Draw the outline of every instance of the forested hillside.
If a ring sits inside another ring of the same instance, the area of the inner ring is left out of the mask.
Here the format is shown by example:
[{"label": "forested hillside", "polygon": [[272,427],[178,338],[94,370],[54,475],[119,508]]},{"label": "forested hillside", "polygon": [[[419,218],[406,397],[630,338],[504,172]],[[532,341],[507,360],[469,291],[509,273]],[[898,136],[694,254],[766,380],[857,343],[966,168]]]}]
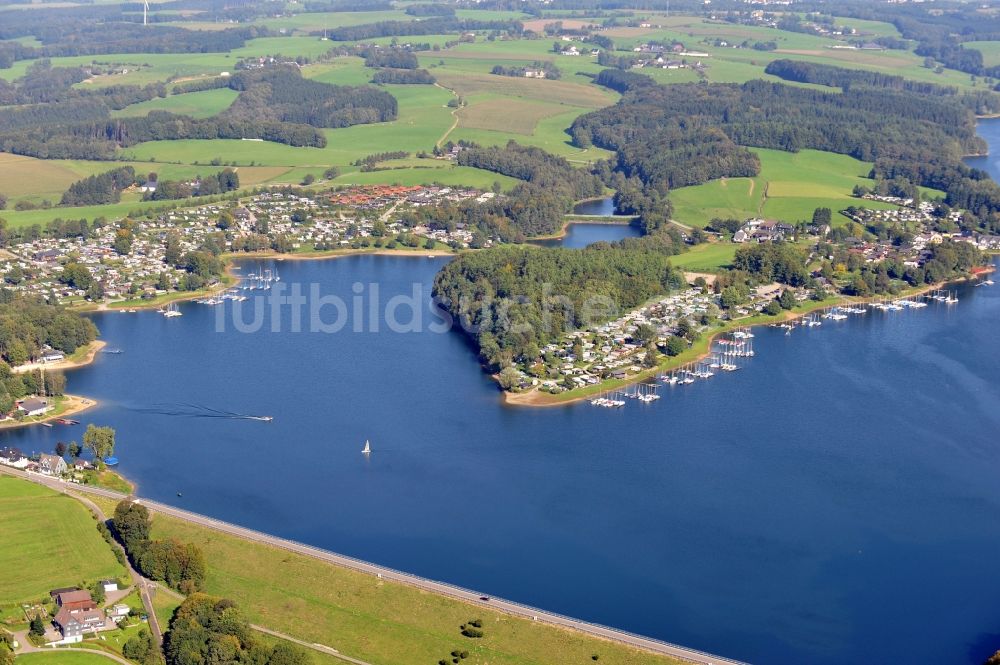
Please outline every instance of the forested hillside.
[{"label": "forested hillside", "polygon": [[[34,157],[108,160],[116,158],[117,149],[148,141],[193,138],[261,139],[296,146],[324,147],[327,139],[319,129],[389,121],[397,116],[397,101],[392,95],[373,87],[336,86],[303,78],[297,67],[289,65],[239,73],[229,78],[227,86],[241,93],[230,108],[215,117],[200,119],[156,110],[145,116],[109,119],[109,109],[115,107],[104,99],[117,100],[119,96],[144,94],[145,89],[117,91],[115,95],[87,95],[71,101],[73,105],[50,103],[13,109],[10,116],[0,115],[0,150]],[[25,97],[22,85],[15,88],[15,94]],[[160,88],[148,88],[150,92],[159,93]]]},{"label": "forested hillside", "polygon": [[678,248],[667,235],[612,244],[602,243],[581,250],[502,247],[463,255],[443,268],[434,281],[434,295],[477,343],[482,361],[493,371],[517,359],[537,357],[541,347],[556,340],[564,332],[608,320],[658,294],[667,292],[684,284],[682,275],[670,267],[669,258]]}]

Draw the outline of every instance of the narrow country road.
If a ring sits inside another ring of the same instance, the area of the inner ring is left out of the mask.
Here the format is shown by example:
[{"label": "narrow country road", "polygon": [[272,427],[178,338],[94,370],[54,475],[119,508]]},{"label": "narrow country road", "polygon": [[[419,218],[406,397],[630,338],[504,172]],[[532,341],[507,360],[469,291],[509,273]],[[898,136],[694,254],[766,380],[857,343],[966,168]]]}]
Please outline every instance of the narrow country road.
[{"label": "narrow country road", "polygon": [[[156,583],[143,577],[134,567],[126,554],[125,564],[132,579],[132,586],[137,589],[149,622],[149,627],[158,646],[163,646],[163,632],[160,628],[160,624],[153,607],[153,601],[149,594],[150,587],[155,588]],[[97,504],[81,494],[75,492],[73,497],[79,500],[102,522],[107,522],[108,518]],[[48,477],[49,482],[41,483],[63,493],[82,486],[64,482]],[[25,474],[20,472],[12,475],[20,475],[29,479],[37,481],[33,474]],[[118,548],[125,555],[125,550],[117,541],[114,546]],[[7,467],[0,466],[0,471],[11,472]]]},{"label": "narrow country road", "polygon": [[[142,504],[151,512],[165,515],[234,536],[275,547],[385,579],[413,586],[431,592],[524,618],[574,630],[652,652],[670,656],[701,665],[746,665],[741,662],[621,630],[546,611],[442,582],[432,580],[250,529],[146,499],[136,498],[137,502]],[[95,495],[114,500],[121,500],[127,497],[117,492],[89,486],[68,484],[60,480],[32,473],[31,474],[0,466],[0,471],[27,479],[59,491],[72,490],[76,493]]]}]

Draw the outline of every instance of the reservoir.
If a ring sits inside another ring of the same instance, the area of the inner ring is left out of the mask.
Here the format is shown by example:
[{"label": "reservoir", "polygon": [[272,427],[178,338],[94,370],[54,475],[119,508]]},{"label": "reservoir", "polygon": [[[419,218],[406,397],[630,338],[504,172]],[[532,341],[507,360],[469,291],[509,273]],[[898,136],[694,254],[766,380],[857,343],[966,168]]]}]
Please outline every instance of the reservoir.
[{"label": "reservoir", "polygon": [[549,247],[562,247],[574,249],[584,248],[597,242],[615,242],[627,238],[641,237],[641,231],[638,226],[624,222],[583,222],[577,221],[568,224],[562,237],[544,240],[533,241],[533,244]]},{"label": "reservoir", "polygon": [[985,156],[965,158],[965,163],[969,166],[986,171],[994,181],[1000,182],[1000,118],[979,119],[976,132],[989,144],[989,154]]},{"label": "reservoir", "polygon": [[[258,327],[235,328],[230,301],[219,307],[183,303],[184,316],[171,319],[152,312],[95,314],[108,347],[122,349],[68,375],[70,391],[100,400],[79,427],[32,428],[2,435],[0,444],[48,452],[58,440],[79,439],[87,422],[111,425],[118,430],[120,467],[143,496],[435,579],[756,663],[978,663],[998,647],[1000,624],[1000,482],[1000,364],[995,331],[1000,315],[1000,287],[958,288],[959,303],[898,312],[877,312],[786,335],[770,328],[757,329],[756,356],[744,370],[685,387],[661,388],[661,401],[612,411],[583,404],[553,409],[505,408],[462,335],[452,332],[353,329],[350,322],[338,333],[295,332],[291,314],[263,309]],[[364,256],[325,261],[247,262],[243,272],[280,267],[281,284],[300,284],[351,303],[357,288],[382,311],[393,296],[416,296],[422,318],[430,322],[429,287],[446,258]],[[246,419],[247,415],[273,415],[273,423]],[[366,438],[371,441],[371,457],[360,454]]]},{"label": "reservoir", "polygon": [[603,198],[585,201],[576,204],[573,209],[573,214],[593,216],[611,216],[615,215],[615,207],[613,197]]}]

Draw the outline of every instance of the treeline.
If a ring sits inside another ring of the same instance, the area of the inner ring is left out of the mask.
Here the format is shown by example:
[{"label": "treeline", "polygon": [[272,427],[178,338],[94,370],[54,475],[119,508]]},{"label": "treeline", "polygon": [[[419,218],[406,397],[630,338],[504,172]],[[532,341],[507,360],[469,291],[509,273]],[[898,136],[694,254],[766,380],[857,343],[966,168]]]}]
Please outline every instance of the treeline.
[{"label": "treeline", "polygon": [[259,665],[309,665],[312,659],[308,652],[300,646],[278,639],[273,646],[257,638],[247,619],[233,601],[200,593],[196,593],[185,599],[175,612],[170,622],[169,631],[165,634],[163,647],[167,665],[192,665],[196,663],[210,663],[214,665],[233,665],[240,663]]},{"label": "treeline", "polygon": [[670,267],[669,256],[675,247],[654,237],[613,244],[601,243],[580,250],[502,246],[462,255],[444,267],[435,278],[433,296],[460,324],[476,343],[482,361],[489,371],[495,372],[520,360],[538,358],[542,347],[557,340],[564,333],[606,321],[640,305],[655,295],[666,293],[683,285],[683,276]]},{"label": "treeline", "polygon": [[405,10],[406,14],[419,17],[438,16],[455,16],[455,10],[453,6],[436,3],[428,3],[426,4],[415,4],[407,6]]},{"label": "treeline", "polygon": [[38,298],[24,294],[17,294],[5,288],[0,290],[0,360],[11,366],[17,366],[36,360],[42,356],[45,345],[69,355],[97,338],[97,329],[91,320],[56,305],[51,305]]},{"label": "treeline", "polygon": [[406,50],[393,48],[372,48],[367,50],[364,58],[365,66],[376,68],[385,67],[399,69],[416,69],[420,66],[417,57],[411,52]]},{"label": "treeline", "polygon": [[909,147],[926,147],[957,158],[971,151],[981,151],[985,145],[975,132],[975,115],[945,98],[898,90],[868,88],[835,93],[752,80],[742,85],[710,84],[645,85],[631,89],[616,105],[580,117],[570,128],[578,145],[596,145],[615,150],[629,143],[653,141],[658,133],[683,125],[721,129],[737,145],[796,151],[808,148],[846,154],[867,162]]},{"label": "treeline", "polygon": [[60,204],[66,206],[73,206],[96,205],[108,203],[116,203],[120,201],[121,191],[134,184],[136,179],[136,175],[133,166],[124,166],[96,175],[90,176],[72,184],[62,196]]},{"label": "treeline", "polygon": [[536,147],[524,147],[511,140],[505,147],[476,147],[459,151],[456,160],[458,164],[490,171],[522,180],[508,196],[493,200],[486,208],[507,218],[515,229],[527,237],[552,234],[561,228],[565,215],[575,201],[600,195],[605,190],[601,180],[587,171],[575,168],[564,159],[550,154]]},{"label": "treeline", "polygon": [[388,21],[335,28],[328,33],[329,40],[338,41],[359,41],[384,37],[397,37],[442,34],[482,30],[501,31],[517,34],[523,33],[523,25],[516,21],[496,21],[462,20],[451,17],[436,17],[418,21]]},{"label": "treeline", "polygon": [[613,69],[605,69],[600,72],[593,81],[597,84],[624,94],[629,91],[644,87],[656,85],[655,81],[649,76],[629,71],[621,71]]},{"label": "treeline", "polygon": [[391,121],[397,117],[398,105],[396,98],[381,90],[366,86],[353,87],[332,85],[303,78],[299,69],[292,66],[277,66],[259,70],[239,72],[230,78],[230,88],[242,93],[222,115],[227,118],[249,121],[253,119],[266,121],[306,125],[323,128],[337,128],[360,124]]},{"label": "treeline", "polygon": [[238,173],[230,168],[226,168],[216,174],[205,177],[200,177],[192,182],[184,181],[157,180],[155,189],[146,193],[143,199],[150,201],[183,199],[198,196],[209,196],[229,192],[238,189],[240,185]]},{"label": "treeline", "polygon": [[404,159],[410,156],[410,153],[406,151],[386,151],[388,152],[374,153],[354,161],[352,165],[361,167],[372,166],[379,162],[400,159]]},{"label": "treeline", "polygon": [[[43,8],[30,12],[13,12],[5,16],[0,29],[0,39],[15,39],[28,36],[36,37],[43,45],[37,46],[4,44],[0,49],[0,68],[9,68],[16,60],[110,54],[227,52],[243,47],[248,40],[272,35],[265,26],[252,26],[213,31],[191,30],[179,27],[153,24],[137,29],[135,24],[136,16],[124,14],[120,6],[89,6],[83,7],[57,8]],[[141,24],[142,14],[140,5],[137,20]]]},{"label": "treeline", "polygon": [[377,88],[336,86],[302,78],[297,67],[280,66],[266,69],[238,73],[229,79],[228,86],[241,93],[231,106],[217,117],[199,119],[155,110],[145,116],[51,125],[47,124],[0,133],[0,150],[34,157],[106,160],[116,159],[118,149],[153,140],[194,139],[259,139],[295,146],[326,147],[326,137],[318,128],[333,128],[395,119],[399,105],[393,96]]},{"label": "treeline", "polygon": [[435,84],[436,78],[425,69],[396,69],[386,68],[380,70],[373,75],[372,79],[372,83],[381,85],[388,84]]},{"label": "treeline", "polygon": [[148,141],[183,139],[260,139],[295,146],[325,147],[326,139],[323,133],[311,125],[259,120],[248,118],[239,120],[220,116],[204,119],[197,119],[155,110],[144,117],[128,117],[96,122],[30,128],[21,132],[0,134],[0,151],[48,159],[76,159],[109,160],[118,159],[117,149]]},{"label": "treeline", "polygon": [[518,67],[507,67],[500,65],[494,66],[490,73],[497,75],[515,77],[524,77],[528,71],[535,72],[542,72],[546,79],[558,80],[561,76],[561,72],[557,66],[551,62],[547,61],[535,61],[530,65]]},{"label": "treeline", "polygon": [[130,560],[139,572],[150,579],[164,582],[172,588],[185,594],[191,594],[201,589],[205,582],[206,567],[204,555],[198,547],[192,544],[183,544],[176,540],[164,541],[151,540],[151,523],[147,507],[128,500],[118,503],[111,523],[116,535],[125,548]]},{"label": "treeline", "polygon": [[876,162],[874,176],[890,179],[906,174],[911,184],[945,189],[950,205],[969,206],[983,220],[1000,210],[1000,188],[960,163],[961,155],[984,150],[982,140],[975,134],[975,115],[948,96],[924,94],[906,89],[855,87],[838,94],[759,81],[739,85],[717,84],[654,85],[632,75],[602,73],[598,78],[626,92],[617,105],[579,117],[570,129],[578,146],[596,145],[616,152],[616,169],[663,193],[673,187],[689,185],[724,176],[744,176],[757,174],[756,158],[742,146],[778,149],[792,152],[808,148],[850,155],[860,160]]},{"label": "treeline", "polygon": [[41,125],[103,119],[109,116],[109,110],[119,110],[129,105],[167,95],[165,87],[160,82],[142,87],[135,85],[120,85],[92,88],[76,88],[72,86],[88,78],[88,73],[81,67],[51,67],[49,60],[40,60],[31,65],[24,76],[10,82],[0,79],[0,105],[9,107],[0,117],[0,132]]},{"label": "treeline", "polygon": [[1000,112],[1000,95],[990,91],[961,92],[955,87],[943,86],[932,83],[909,81],[900,76],[869,71],[843,68],[834,66],[783,59],[773,61],[766,66],[765,72],[785,80],[823,85],[831,87],[838,87],[845,91],[858,87],[883,88],[910,92],[923,95],[947,97],[978,115],[994,114]]}]

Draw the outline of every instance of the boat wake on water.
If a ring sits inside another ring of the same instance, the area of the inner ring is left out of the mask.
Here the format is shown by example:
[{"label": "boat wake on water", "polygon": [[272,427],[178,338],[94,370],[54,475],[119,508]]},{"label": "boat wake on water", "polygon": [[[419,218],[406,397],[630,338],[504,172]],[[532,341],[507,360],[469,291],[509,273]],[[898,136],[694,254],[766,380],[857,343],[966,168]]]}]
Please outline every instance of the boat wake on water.
[{"label": "boat wake on water", "polygon": [[239,420],[251,420],[269,422],[273,420],[273,416],[263,415],[244,414],[188,403],[159,403],[144,407],[134,407],[129,410],[152,415],[160,415],[177,417],[200,418],[209,418]]}]

